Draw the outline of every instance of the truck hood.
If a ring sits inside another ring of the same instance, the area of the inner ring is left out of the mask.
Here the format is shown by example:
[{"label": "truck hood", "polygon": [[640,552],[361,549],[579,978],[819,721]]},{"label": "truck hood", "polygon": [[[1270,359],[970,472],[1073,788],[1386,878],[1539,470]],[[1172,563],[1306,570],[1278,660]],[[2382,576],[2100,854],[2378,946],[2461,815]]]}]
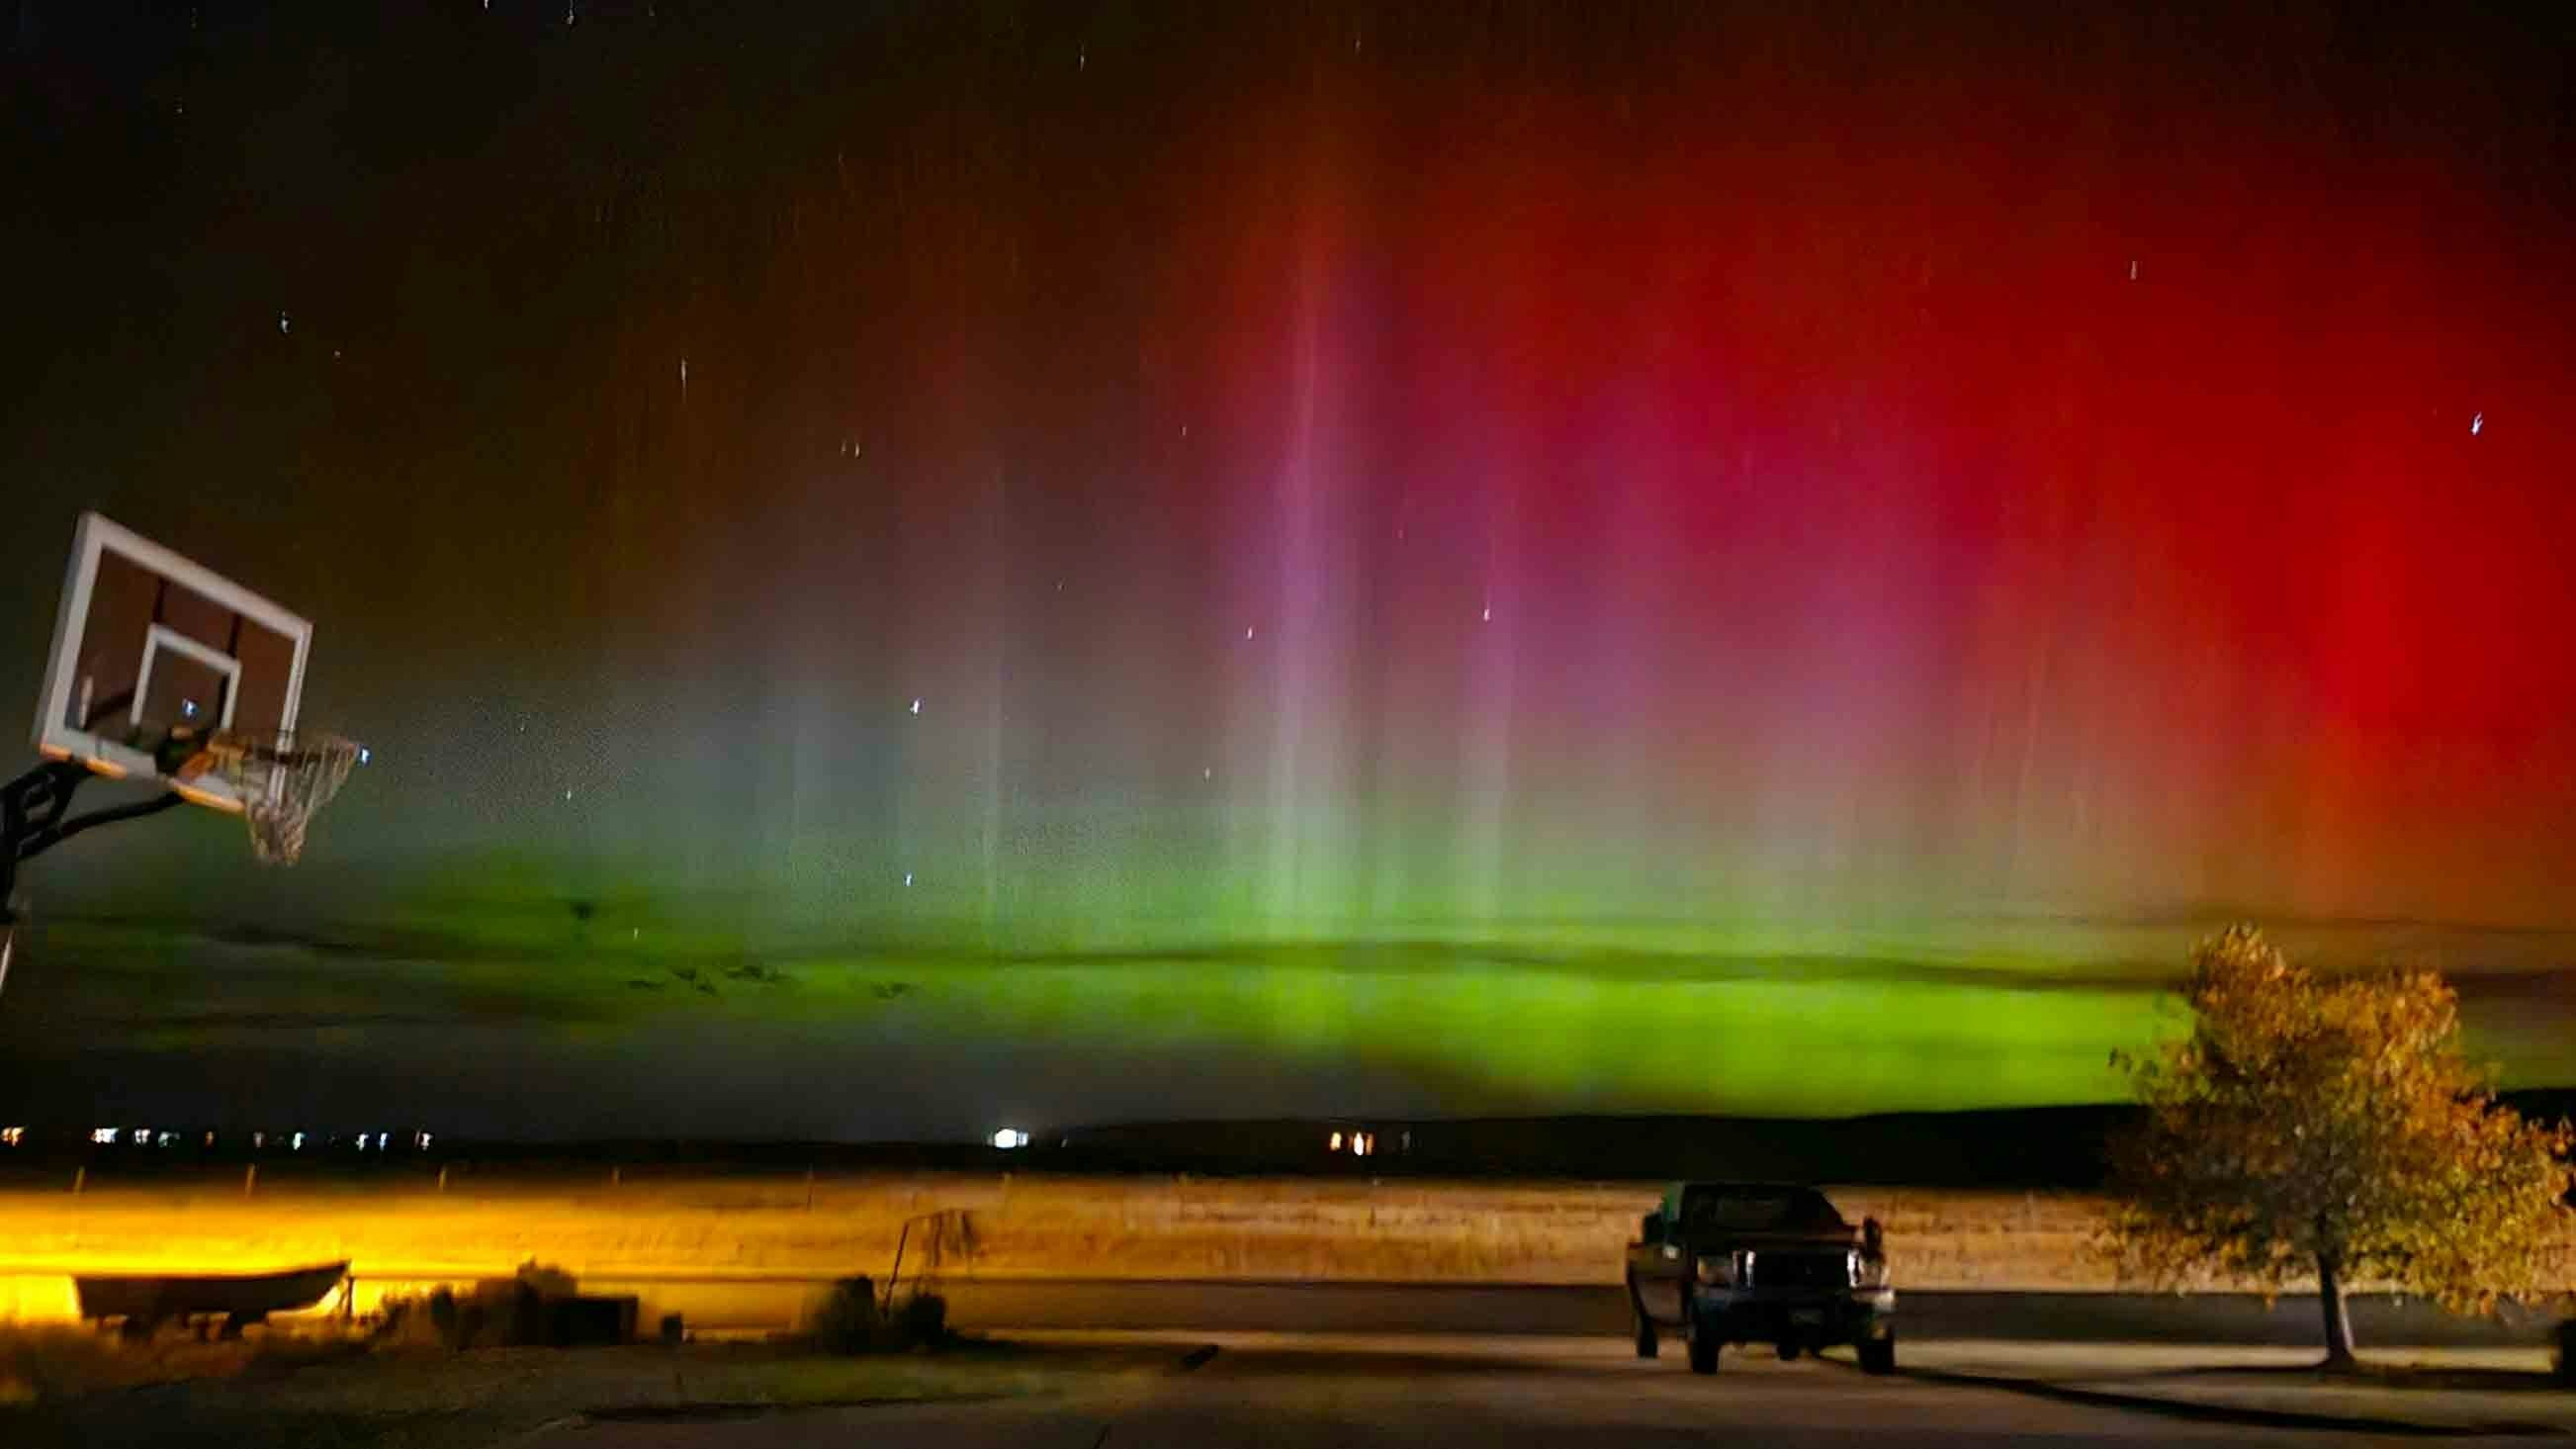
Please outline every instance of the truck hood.
[{"label": "truck hood", "polygon": [[1858,1229],[1838,1229],[1756,1232],[1706,1231],[1690,1235],[1686,1242],[1693,1252],[1748,1250],[1758,1252],[1769,1250],[1840,1251],[1861,1249],[1862,1239]]}]

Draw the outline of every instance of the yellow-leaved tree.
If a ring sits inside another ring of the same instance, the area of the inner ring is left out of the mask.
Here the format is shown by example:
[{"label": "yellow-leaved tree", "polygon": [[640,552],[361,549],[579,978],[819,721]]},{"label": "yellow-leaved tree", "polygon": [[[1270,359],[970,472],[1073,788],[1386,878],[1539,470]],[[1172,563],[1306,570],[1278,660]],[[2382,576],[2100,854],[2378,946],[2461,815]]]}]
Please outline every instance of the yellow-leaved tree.
[{"label": "yellow-leaved tree", "polygon": [[2139,1125],[2113,1140],[2114,1242],[2128,1269],[2173,1284],[2213,1271],[2278,1290],[2312,1274],[2318,1284],[2329,1368],[2354,1365],[2344,1291],[2355,1280],[2375,1280],[2465,1313],[2564,1287],[2546,1281],[2567,1217],[2569,1128],[2528,1122],[2493,1098],[2490,1076],[2459,1053],[2456,993],[2428,970],[2370,979],[2321,979],[2287,961],[2253,926],[2237,926],[2197,947],[2187,993],[2194,1031],[2141,1056],[2118,1056],[2145,1110]]}]

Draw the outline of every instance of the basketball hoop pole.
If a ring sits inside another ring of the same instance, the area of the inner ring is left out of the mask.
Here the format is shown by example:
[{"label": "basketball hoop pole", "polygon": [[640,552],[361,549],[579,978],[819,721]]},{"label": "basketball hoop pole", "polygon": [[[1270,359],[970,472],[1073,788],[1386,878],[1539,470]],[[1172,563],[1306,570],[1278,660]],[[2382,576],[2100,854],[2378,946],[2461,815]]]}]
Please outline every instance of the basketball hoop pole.
[{"label": "basketball hoop pole", "polygon": [[45,761],[0,788],[0,987],[4,987],[14,940],[16,917],[13,905],[18,864],[78,834],[98,826],[158,813],[184,802],[175,792],[74,817],[68,815],[72,795],[91,774],[84,766],[64,761]]}]

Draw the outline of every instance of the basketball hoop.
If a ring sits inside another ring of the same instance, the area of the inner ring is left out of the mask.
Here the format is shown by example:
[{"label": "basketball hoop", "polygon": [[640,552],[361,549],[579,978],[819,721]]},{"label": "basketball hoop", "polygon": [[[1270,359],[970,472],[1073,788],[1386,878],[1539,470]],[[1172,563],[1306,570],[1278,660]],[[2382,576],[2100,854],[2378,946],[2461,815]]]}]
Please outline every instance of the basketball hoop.
[{"label": "basketball hoop", "polygon": [[[0,783],[0,979],[8,969],[19,866],[81,833],[189,804],[243,814],[259,861],[289,865],[301,857],[312,817],[329,802],[367,751],[349,740],[296,728],[313,631],[311,622],[224,576],[91,511],[78,519],[35,721],[36,766]],[[70,804],[83,783],[96,776],[156,788],[141,798],[75,815]]]},{"label": "basketball hoop", "polygon": [[361,746],[346,739],[320,731],[280,732],[262,739],[229,731],[217,733],[175,773],[182,789],[201,776],[212,775],[228,783],[241,802],[256,857],[264,863],[293,864],[301,854],[311,819],[332,799],[363,752]]}]

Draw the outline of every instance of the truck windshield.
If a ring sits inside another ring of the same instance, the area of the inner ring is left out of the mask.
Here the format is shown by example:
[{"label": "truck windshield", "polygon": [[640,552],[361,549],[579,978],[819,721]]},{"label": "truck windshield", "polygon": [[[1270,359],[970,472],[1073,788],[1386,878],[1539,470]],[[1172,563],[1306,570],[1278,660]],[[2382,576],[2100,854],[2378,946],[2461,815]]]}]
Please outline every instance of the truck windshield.
[{"label": "truck windshield", "polygon": [[1775,1190],[1715,1190],[1687,1195],[1684,1206],[1684,1223],[1689,1231],[1740,1232],[1842,1228],[1847,1225],[1823,1195],[1811,1189],[1779,1189]]}]

